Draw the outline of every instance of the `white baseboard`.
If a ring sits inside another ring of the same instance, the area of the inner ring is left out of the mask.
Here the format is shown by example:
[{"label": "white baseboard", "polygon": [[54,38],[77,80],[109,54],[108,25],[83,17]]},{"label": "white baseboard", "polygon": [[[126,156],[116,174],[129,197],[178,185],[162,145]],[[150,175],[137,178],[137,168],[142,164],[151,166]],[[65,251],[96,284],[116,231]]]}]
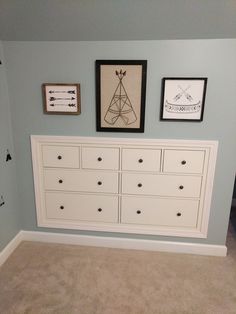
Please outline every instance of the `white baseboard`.
[{"label": "white baseboard", "polygon": [[17,247],[24,239],[23,238],[23,234],[21,230],[7,245],[0,253],[0,266],[4,263]]},{"label": "white baseboard", "polygon": [[202,255],[215,256],[227,256],[227,247],[224,245],[214,245],[195,243],[177,242],[134,239],[124,238],[108,237],[90,236],[69,234],[28,231],[21,230],[18,234],[4,249],[0,254],[0,266],[2,265],[18,245],[22,241],[33,241],[49,243],[53,243],[77,245],[114,248],[125,249],[144,250],[166,252],[181,253]]}]

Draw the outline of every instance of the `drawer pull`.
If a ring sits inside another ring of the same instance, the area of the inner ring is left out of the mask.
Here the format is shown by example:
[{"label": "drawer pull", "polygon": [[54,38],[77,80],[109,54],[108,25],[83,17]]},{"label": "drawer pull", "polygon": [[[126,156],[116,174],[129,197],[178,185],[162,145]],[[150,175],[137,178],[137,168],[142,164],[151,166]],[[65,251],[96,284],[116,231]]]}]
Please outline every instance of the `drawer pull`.
[{"label": "drawer pull", "polygon": [[61,205],[60,208],[62,211],[64,208],[64,206]]},{"label": "drawer pull", "polygon": [[60,180],[58,181],[60,184],[64,182],[63,181],[62,179],[58,179]]},{"label": "drawer pull", "polygon": [[179,217],[182,215],[179,211],[177,214],[178,218]]},{"label": "drawer pull", "polygon": [[103,158],[99,157],[97,159],[99,162],[103,160],[101,159]]},{"label": "drawer pull", "polygon": [[100,181],[97,182],[98,185],[102,185],[102,182]]},{"label": "drawer pull", "polygon": [[102,208],[98,208],[98,210],[97,208],[98,212],[102,212]]},{"label": "drawer pull", "polygon": [[137,210],[136,212],[137,214],[141,214],[141,210]]},{"label": "drawer pull", "polygon": [[138,185],[138,187],[142,187],[142,183],[138,183],[137,187]]},{"label": "drawer pull", "polygon": [[139,163],[143,163],[143,159],[139,159],[138,161]]},{"label": "drawer pull", "polygon": [[185,159],[184,161],[183,159],[181,162],[182,165],[185,165],[186,163]]},{"label": "drawer pull", "polygon": [[182,186],[181,184],[179,187],[180,190],[183,190],[184,188],[183,184]]},{"label": "drawer pull", "polygon": [[59,160],[63,159],[62,158],[62,156],[60,155],[56,158]]}]

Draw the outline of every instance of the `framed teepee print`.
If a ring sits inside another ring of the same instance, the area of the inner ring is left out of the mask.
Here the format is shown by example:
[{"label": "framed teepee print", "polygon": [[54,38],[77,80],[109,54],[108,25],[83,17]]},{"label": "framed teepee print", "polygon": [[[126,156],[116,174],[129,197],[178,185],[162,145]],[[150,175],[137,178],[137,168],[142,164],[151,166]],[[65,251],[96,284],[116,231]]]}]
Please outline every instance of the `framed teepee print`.
[{"label": "framed teepee print", "polygon": [[97,131],[118,132],[144,132],[145,108],[146,84],[147,60],[96,60],[96,104],[97,126]]}]

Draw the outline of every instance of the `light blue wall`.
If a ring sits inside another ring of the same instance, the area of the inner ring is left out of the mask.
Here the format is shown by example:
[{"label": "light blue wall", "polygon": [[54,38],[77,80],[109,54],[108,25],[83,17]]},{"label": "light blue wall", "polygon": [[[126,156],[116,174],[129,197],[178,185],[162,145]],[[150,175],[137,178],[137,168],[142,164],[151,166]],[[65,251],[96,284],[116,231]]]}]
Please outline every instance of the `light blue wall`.
[{"label": "light blue wall", "polygon": [[[4,248],[7,243],[16,235],[21,228],[20,225],[20,221],[19,202],[18,198],[16,174],[15,159],[14,149],[13,148],[12,133],[10,117],[10,108],[9,104],[8,93],[5,70],[5,65],[3,54],[2,45],[0,41],[0,60],[2,60],[2,65],[0,65],[0,196],[3,195],[5,203],[5,205],[0,207],[0,251]],[[6,154],[8,148],[12,157],[11,161],[6,162]]]},{"label": "light blue wall", "polygon": [[[4,42],[4,49],[7,62],[7,71],[13,126],[14,139],[17,158],[17,168],[21,205],[24,221],[23,227],[27,230],[38,230],[36,222],[31,157],[30,152],[30,134],[126,137],[135,137],[165,139],[166,138],[219,140],[219,146],[208,238],[200,240],[195,239],[141,236],[136,237],[179,241],[224,244],[227,231],[235,170],[236,148],[235,136],[236,132],[236,40],[183,40],[179,41],[147,41],[113,42]],[[97,133],[95,129],[95,67],[94,63],[96,59],[148,59],[147,91],[146,100],[146,125],[144,134],[129,134]],[[166,76],[203,77],[208,77],[208,82],[204,118],[202,123],[159,122],[161,79]],[[42,108],[41,84],[48,82],[68,83],[75,82],[81,83],[82,99],[82,114],[78,116],[68,116],[44,115]],[[45,229],[49,231],[71,232],[67,231]],[[95,233],[78,231],[78,233],[89,234]],[[136,235],[127,235],[132,238]]]},{"label": "light blue wall", "polygon": [[43,0],[39,1],[25,0],[2,0],[0,3],[0,38],[3,40],[48,41],[63,40],[68,41],[109,40],[144,40],[177,39],[198,39],[221,38],[236,38],[236,4],[235,0],[138,0],[55,0]]}]

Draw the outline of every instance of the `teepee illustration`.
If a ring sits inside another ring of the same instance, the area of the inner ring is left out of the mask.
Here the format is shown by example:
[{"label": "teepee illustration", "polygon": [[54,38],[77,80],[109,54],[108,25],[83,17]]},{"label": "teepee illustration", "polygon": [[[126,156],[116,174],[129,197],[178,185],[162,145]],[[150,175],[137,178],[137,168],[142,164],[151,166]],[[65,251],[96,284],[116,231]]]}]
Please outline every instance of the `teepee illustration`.
[{"label": "teepee illustration", "polygon": [[123,72],[122,70],[118,71],[116,69],[115,73],[119,80],[118,84],[113,95],[107,111],[105,115],[104,120],[109,124],[114,125],[120,117],[123,121],[125,125],[128,125],[134,123],[137,119],[137,117],[134,110],[130,100],[128,96],[122,81],[125,75],[126,75],[126,71]]}]

